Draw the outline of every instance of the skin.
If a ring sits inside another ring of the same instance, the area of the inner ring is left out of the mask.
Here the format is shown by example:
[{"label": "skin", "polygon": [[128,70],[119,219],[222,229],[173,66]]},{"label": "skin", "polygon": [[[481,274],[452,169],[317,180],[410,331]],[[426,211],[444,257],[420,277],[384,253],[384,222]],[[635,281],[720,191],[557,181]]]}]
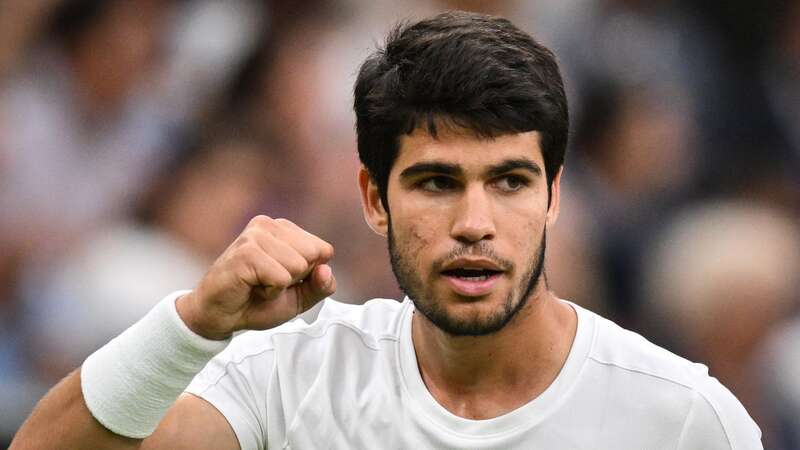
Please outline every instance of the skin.
[{"label": "skin", "polygon": [[[513,410],[540,394],[553,380],[564,363],[575,334],[577,317],[571,307],[550,293],[536,268],[546,228],[554,223],[558,214],[560,173],[553,181],[550,202],[537,132],[501,136],[493,140],[478,139],[466,131],[443,130],[436,140],[420,130],[402,138],[399,156],[390,174],[388,197],[391,210],[393,255],[419,309],[439,310],[440,318],[473,330],[470,335],[443,329],[424,314],[414,313],[411,333],[423,380],[441,405],[460,417],[476,419],[494,417]],[[336,282],[327,263],[334,256],[331,245],[287,220],[260,216],[253,219],[238,238],[218,258],[193,291],[177,300],[177,312],[190,329],[210,339],[225,339],[238,330],[271,328],[286,322],[335,291]],[[210,404],[187,393],[179,397],[151,436],[141,441],[117,436],[98,423],[86,408],[80,387],[80,371],[73,372],[42,399],[16,436],[9,450],[102,448],[111,450],[154,449],[238,450],[238,442],[226,419]],[[492,259],[506,270],[485,296],[473,297],[456,294],[437,271],[454,256],[453,252]],[[376,186],[363,168],[358,176],[367,223],[379,234],[389,236],[390,214],[382,207]],[[400,175],[408,168],[431,160],[461,169],[448,180],[424,180],[426,171],[419,171],[412,177]],[[509,161],[525,161],[529,167],[490,173]]]},{"label": "skin", "polygon": [[[401,138],[399,154],[389,176],[388,213],[381,203],[377,188],[364,169],[359,176],[365,215],[372,229],[383,236],[391,235],[394,270],[417,309],[412,322],[412,338],[423,380],[437,401],[455,415],[473,419],[496,417],[519,407],[537,396],[552,383],[565,361],[574,338],[577,322],[574,310],[547,290],[543,277],[535,273],[537,259],[542,252],[545,229],[555,223],[558,215],[560,171],[551,184],[552,195],[549,201],[538,132],[505,135],[492,139],[478,139],[470,131],[444,128],[435,139],[422,129]],[[506,270],[488,294],[477,297],[465,296],[455,291],[440,273],[441,266],[458,254],[489,259]],[[443,322],[459,325],[451,328],[441,326]],[[523,166],[499,172],[496,168]],[[437,318],[432,321],[430,311],[436,311]]]},{"label": "skin", "polygon": [[485,258],[492,261],[505,270],[510,271],[515,269],[514,262],[500,258],[486,242],[458,243],[450,253],[434,262],[429,277],[434,279],[429,282],[423,282],[413,263],[413,256],[418,253],[399,247],[390,223],[388,238],[392,269],[402,290],[414,301],[416,310],[439,329],[452,336],[481,336],[495,333],[507,325],[526,305],[543,271],[545,244],[546,239],[543,232],[539,246],[526,268],[516,289],[509,290],[502,308],[497,308],[485,317],[462,318],[449,312],[437,298],[433,290],[442,268],[450,262],[463,257],[476,257]]}]

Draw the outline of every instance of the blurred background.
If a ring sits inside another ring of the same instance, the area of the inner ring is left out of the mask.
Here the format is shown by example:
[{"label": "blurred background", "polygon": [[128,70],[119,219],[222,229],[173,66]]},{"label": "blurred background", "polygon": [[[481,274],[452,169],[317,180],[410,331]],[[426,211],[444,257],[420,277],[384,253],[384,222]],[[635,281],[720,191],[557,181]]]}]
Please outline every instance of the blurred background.
[{"label": "blurred background", "polygon": [[743,402],[762,429],[766,449],[800,449],[800,51],[800,2],[787,0],[544,0],[470,1],[311,0],[307,1],[191,0],[0,0],[0,447],[4,447],[42,394],[98,347],[132,323],[172,289],[191,288],[206,268],[256,213],[288,218],[335,245],[339,300],[358,303],[374,297],[402,298],[389,269],[384,241],[364,225],[357,194],[352,86],[359,64],[397,20],[423,17],[445,9],[465,9],[504,15],[558,53],[567,85],[573,120],[564,181],[561,219],[549,237],[547,268],[551,287],[560,295],[601,313],[682,355],[705,364]]}]

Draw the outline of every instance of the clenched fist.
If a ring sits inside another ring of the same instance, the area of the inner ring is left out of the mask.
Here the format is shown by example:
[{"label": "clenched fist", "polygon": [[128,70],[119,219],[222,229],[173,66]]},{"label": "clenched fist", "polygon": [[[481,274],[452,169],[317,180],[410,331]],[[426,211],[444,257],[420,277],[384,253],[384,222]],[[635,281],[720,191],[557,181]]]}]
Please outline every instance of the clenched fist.
[{"label": "clenched fist", "polygon": [[336,282],[327,263],[333,256],[333,246],[285,219],[272,219],[266,216],[257,216],[211,266],[194,290],[177,301],[178,313],[190,329],[204,337],[212,339],[226,339],[235,331],[246,329],[268,329],[279,325],[295,317],[335,291]]}]

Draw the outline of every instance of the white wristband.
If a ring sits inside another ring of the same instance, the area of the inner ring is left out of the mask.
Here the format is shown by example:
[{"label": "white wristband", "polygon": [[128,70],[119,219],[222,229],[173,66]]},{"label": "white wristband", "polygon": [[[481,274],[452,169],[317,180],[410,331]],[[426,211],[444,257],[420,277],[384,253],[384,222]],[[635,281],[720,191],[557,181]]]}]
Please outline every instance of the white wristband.
[{"label": "white wristband", "polygon": [[151,310],[146,316],[87,358],[81,368],[81,387],[86,404],[94,417],[104,426],[116,434],[141,439],[150,435],[169,408],[194,377],[212,357],[224,349],[231,340],[209,340],[191,331],[181,319],[176,310],[175,301],[189,291],[180,291],[169,295]]}]

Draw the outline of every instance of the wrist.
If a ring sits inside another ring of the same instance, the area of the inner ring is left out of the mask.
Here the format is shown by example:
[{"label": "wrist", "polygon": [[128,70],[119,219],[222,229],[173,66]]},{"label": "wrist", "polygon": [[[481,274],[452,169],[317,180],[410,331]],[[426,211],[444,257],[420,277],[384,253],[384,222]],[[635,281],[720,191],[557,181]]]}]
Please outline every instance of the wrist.
[{"label": "wrist", "polygon": [[177,292],[165,298],[137,323],[87,358],[81,369],[81,382],[84,399],[92,415],[106,428],[119,435],[141,439],[150,435],[169,407],[194,377],[212,357],[224,349],[228,342],[207,339],[189,329],[177,312],[176,298],[185,292]]},{"label": "wrist", "polygon": [[200,319],[201,315],[196,312],[197,302],[195,295],[195,291],[191,291],[177,298],[175,305],[178,316],[190,331],[204,338],[217,341],[223,341],[229,339],[234,334],[231,332],[225,332],[211,329],[213,327],[203,326]]}]

